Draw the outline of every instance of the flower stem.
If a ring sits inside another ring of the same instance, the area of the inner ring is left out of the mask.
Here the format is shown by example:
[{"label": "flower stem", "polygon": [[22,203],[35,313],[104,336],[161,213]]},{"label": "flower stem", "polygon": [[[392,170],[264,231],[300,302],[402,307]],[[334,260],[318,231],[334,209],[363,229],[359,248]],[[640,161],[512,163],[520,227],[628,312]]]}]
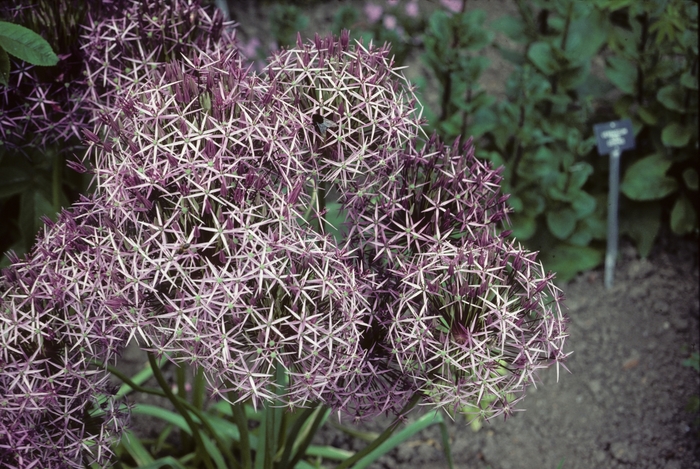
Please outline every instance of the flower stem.
[{"label": "flower stem", "polygon": [[416,393],[412,398],[400,412],[398,417],[387,427],[383,433],[361,451],[339,464],[335,469],[344,469],[352,465],[367,455],[379,446],[386,440],[388,439],[398,426],[404,415],[414,407],[419,401],[421,397],[421,393]]},{"label": "flower stem", "polygon": [[238,428],[240,435],[240,448],[242,469],[252,469],[252,463],[249,438],[248,429],[248,424],[244,407],[244,402],[236,402],[238,399],[238,395],[234,392],[230,392],[229,395],[234,422]]},{"label": "flower stem", "polygon": [[214,469],[214,466],[209,455],[204,449],[204,444],[198,429],[187,410],[169,388],[168,384],[159,369],[155,358],[152,353],[148,352],[148,358],[154,373],[154,376],[166,395],[178,412],[185,420],[187,424],[190,428],[197,447],[196,450],[198,457],[200,457],[207,469]]}]

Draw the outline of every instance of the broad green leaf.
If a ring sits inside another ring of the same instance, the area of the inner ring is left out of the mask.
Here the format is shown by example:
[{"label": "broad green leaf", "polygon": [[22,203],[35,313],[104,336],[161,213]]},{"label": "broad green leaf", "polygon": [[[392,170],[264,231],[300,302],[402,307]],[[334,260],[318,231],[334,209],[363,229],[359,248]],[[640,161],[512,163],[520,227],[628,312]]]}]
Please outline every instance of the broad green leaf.
[{"label": "broad green leaf", "polygon": [[585,156],[592,151],[596,144],[596,139],[594,135],[580,142],[576,150],[577,156]]},{"label": "broad green leaf", "polygon": [[578,272],[590,270],[601,264],[603,260],[603,254],[601,250],[586,246],[576,246],[561,243],[548,250],[542,252],[541,260],[546,267],[556,273],[556,278],[558,282],[565,282],[573,278]]},{"label": "broad green leaf", "polygon": [[612,56],[607,58],[606,62],[605,74],[616,87],[627,94],[634,94],[635,92],[637,79],[637,69],[636,65],[628,60],[618,56]]},{"label": "broad green leaf", "polygon": [[509,217],[511,222],[512,236],[519,240],[524,241],[529,239],[536,233],[537,225],[534,216],[522,214],[514,214]]},{"label": "broad green leaf", "polygon": [[668,109],[679,112],[684,112],[686,111],[684,103],[685,97],[685,92],[677,85],[672,84],[662,87],[657,93],[656,97],[661,104]]},{"label": "broad green leaf", "polygon": [[0,21],[0,45],[7,53],[31,64],[43,66],[52,66],[57,64],[58,58],[53,51],[48,43],[41,36],[29,29],[19,25]]},{"label": "broad green leaf", "polygon": [[546,75],[551,75],[558,71],[560,67],[554,55],[554,51],[549,43],[540,41],[531,44],[527,52],[527,56],[540,71]]},{"label": "broad green leaf", "polygon": [[540,193],[533,191],[519,191],[519,195],[522,199],[524,207],[524,213],[534,215],[538,215],[544,212],[546,206],[546,202],[545,198],[542,193]]},{"label": "broad green leaf", "polygon": [[516,195],[511,195],[507,201],[508,205],[512,208],[515,213],[519,213],[523,211],[524,206],[523,201],[521,198]]},{"label": "broad green leaf", "polygon": [[592,240],[602,240],[606,238],[606,224],[604,218],[598,215],[599,210],[596,210],[596,213],[578,221],[574,232],[567,240],[568,243],[577,246],[588,246]]},{"label": "broad green leaf", "polygon": [[484,10],[478,9],[468,10],[463,13],[454,19],[461,20],[456,26],[459,31],[459,47],[472,51],[477,51],[482,49],[489,45],[493,40],[494,36],[494,32],[481,28],[485,22],[486,14]]},{"label": "broad green leaf", "polygon": [[580,66],[562,71],[559,75],[558,83],[563,89],[568,90],[576,88],[582,84],[586,79],[590,70],[590,61],[586,61]]},{"label": "broad green leaf", "polygon": [[694,75],[689,71],[682,74],[681,77],[680,82],[683,86],[692,90],[698,90],[698,79],[697,75]]},{"label": "broad green leaf", "polygon": [[588,179],[591,174],[593,174],[594,170],[592,165],[586,162],[579,162],[572,165],[569,169],[570,173],[569,180],[569,184],[571,188],[578,189],[582,188]]},{"label": "broad green leaf", "polygon": [[597,6],[603,8],[607,9],[611,11],[615,11],[626,7],[630,5],[637,0],[597,0]]},{"label": "broad green leaf", "polygon": [[684,126],[677,122],[672,122],[663,128],[661,137],[663,145],[670,147],[683,147],[687,145],[691,138],[694,130],[687,126]]},{"label": "broad green leaf", "polygon": [[641,257],[646,258],[650,253],[661,225],[661,205],[657,202],[627,202],[620,212],[619,228],[620,234],[626,234],[633,240]]},{"label": "broad green leaf", "polygon": [[666,172],[673,163],[659,154],[653,154],[639,160],[630,166],[625,173],[621,185],[621,191],[630,199],[639,201],[652,200],[658,200],[674,192],[677,188],[677,184],[676,180],[670,177],[666,176]]},{"label": "broad green leaf", "polygon": [[444,42],[450,40],[450,33],[451,29],[450,24],[450,19],[446,12],[441,10],[437,10],[429,17],[429,33],[438,39],[438,44],[448,44],[451,42]]},{"label": "broad green leaf", "polygon": [[0,46],[0,84],[7,86],[9,82],[10,68],[10,60],[8,55],[4,49]]},{"label": "broad green leaf", "polygon": [[671,213],[670,225],[673,232],[679,235],[684,235],[690,233],[696,229],[698,224],[697,214],[691,202],[682,194],[676,201]]},{"label": "broad green leaf", "polygon": [[647,124],[652,126],[656,125],[658,120],[656,115],[651,111],[643,107],[638,107],[637,112],[642,121]]},{"label": "broad green leaf", "polygon": [[558,210],[554,210],[547,212],[546,217],[547,225],[550,232],[557,238],[561,240],[564,240],[572,234],[575,228],[577,219],[576,214],[572,209],[567,207]]},{"label": "broad green leaf", "polygon": [[503,33],[511,39],[517,42],[523,42],[526,38],[525,33],[525,26],[521,18],[510,16],[502,16],[491,23],[491,28]]},{"label": "broad green leaf", "polygon": [[580,220],[591,215],[594,211],[596,207],[596,201],[594,197],[586,192],[581,190],[578,190],[573,198],[571,206],[575,212],[577,219]]},{"label": "broad green leaf", "polygon": [[698,175],[697,171],[693,168],[688,168],[682,172],[682,176],[685,183],[688,188],[694,191],[698,191]]},{"label": "broad green leaf", "polygon": [[591,231],[588,226],[578,223],[576,229],[572,234],[567,240],[568,243],[575,246],[588,246],[593,238]]},{"label": "broad green leaf", "polygon": [[[602,12],[595,10],[589,14],[575,20],[570,23],[566,42],[565,53],[571,64],[579,64],[588,63],[590,59],[596,55],[601,47],[607,41],[608,34],[604,27],[606,18]],[[579,2],[580,5],[585,2]]]}]

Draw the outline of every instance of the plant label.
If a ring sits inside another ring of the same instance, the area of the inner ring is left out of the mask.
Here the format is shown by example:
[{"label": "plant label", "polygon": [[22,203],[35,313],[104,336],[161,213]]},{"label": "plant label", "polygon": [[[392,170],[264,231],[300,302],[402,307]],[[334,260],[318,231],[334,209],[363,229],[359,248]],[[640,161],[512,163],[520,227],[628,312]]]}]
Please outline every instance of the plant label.
[{"label": "plant label", "polygon": [[634,135],[631,121],[627,118],[622,120],[609,122],[594,125],[594,131],[596,136],[598,151],[599,155],[605,155],[610,153],[616,148],[619,152],[635,148]]}]

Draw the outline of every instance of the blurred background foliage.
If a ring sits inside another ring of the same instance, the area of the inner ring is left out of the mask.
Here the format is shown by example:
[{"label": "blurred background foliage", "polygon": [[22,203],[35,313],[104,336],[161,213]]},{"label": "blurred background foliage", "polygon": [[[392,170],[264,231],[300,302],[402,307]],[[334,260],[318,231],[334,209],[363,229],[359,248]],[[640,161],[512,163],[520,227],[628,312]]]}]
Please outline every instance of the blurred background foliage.
[{"label": "blurred background foliage", "polygon": [[[517,14],[501,17],[487,24],[485,13],[465,1],[308,2],[263,2],[269,30],[277,47],[294,46],[297,31],[324,27],[318,34],[350,28],[352,38],[391,44],[397,66],[419,64],[428,74],[412,77],[425,108],[426,132],[436,132],[450,144],[458,135],[473,135],[477,143],[477,156],[505,167],[503,191],[511,194],[513,236],[529,248],[541,252],[541,260],[563,280],[601,264],[605,252],[608,158],[598,155],[592,125],[628,117],[633,124],[637,149],[622,153],[620,232],[634,243],[641,257],[648,256],[660,231],[668,230],[679,236],[698,236],[698,27],[698,2],[689,0],[506,0]],[[0,142],[0,250],[25,253],[31,245],[43,214],[53,218],[59,205],[67,206],[86,186],[86,179],[65,167],[66,147],[72,155],[81,152],[79,142],[68,143],[60,149],[37,147],[34,139],[27,147]],[[478,83],[489,65],[488,50],[497,52],[513,66],[505,80],[505,93],[491,94]],[[41,23],[41,15],[23,24],[45,36],[59,56],[74,45],[59,38],[59,28]],[[331,12],[331,24],[312,23],[310,11],[321,6]],[[267,55],[262,39],[247,37],[259,46],[248,58],[259,61]],[[67,19],[66,35],[85,10],[76,9],[76,19]],[[236,13],[241,2],[229,1],[232,19],[237,20]],[[10,103],[6,99],[0,106],[0,125]],[[243,46],[247,25],[241,24]],[[507,37],[509,41],[495,41],[498,35]],[[0,12],[0,19],[7,19],[8,11]],[[59,62],[54,79],[60,75]]]}]

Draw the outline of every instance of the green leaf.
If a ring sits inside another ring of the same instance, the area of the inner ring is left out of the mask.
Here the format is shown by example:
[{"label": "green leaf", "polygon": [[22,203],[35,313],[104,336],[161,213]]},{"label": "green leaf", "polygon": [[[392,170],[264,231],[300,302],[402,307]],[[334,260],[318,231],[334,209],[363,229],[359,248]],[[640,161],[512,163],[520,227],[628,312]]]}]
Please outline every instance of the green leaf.
[{"label": "green leaf", "polygon": [[687,188],[688,187],[690,190],[697,191],[698,189],[698,175],[697,171],[693,168],[688,168],[682,172],[682,176]]},{"label": "green leaf", "polygon": [[684,92],[678,85],[666,85],[658,91],[656,96],[658,101],[667,109],[679,112],[685,112],[684,99]]},{"label": "green leaf", "polygon": [[621,186],[621,191],[630,199],[639,201],[652,200],[658,200],[674,192],[677,188],[677,184],[676,180],[670,177],[666,176],[666,172],[672,163],[659,154],[653,154],[639,160],[630,166],[625,173]]},{"label": "green leaf", "polygon": [[521,42],[525,41],[526,37],[524,33],[525,31],[525,26],[523,22],[520,18],[511,16],[502,16],[491,23],[491,28],[501,32],[516,42]]},{"label": "green leaf", "polygon": [[158,469],[162,468],[173,469],[186,469],[188,468],[179,461],[171,456],[166,456],[155,461],[150,464],[138,467],[138,469]]},{"label": "green leaf", "polygon": [[576,163],[569,168],[570,174],[569,184],[571,188],[576,189],[581,189],[586,182],[591,174],[593,174],[594,170],[592,165],[586,162],[581,161],[581,162]]},{"label": "green leaf", "polygon": [[51,188],[48,182],[42,187],[32,186],[23,192],[20,199],[20,214],[19,219],[22,236],[25,240],[31,241],[43,225],[41,217],[45,215],[51,218],[55,218],[56,213],[48,197],[44,193],[42,189]]},{"label": "green leaf", "polygon": [[596,199],[591,195],[584,191],[576,192],[571,205],[576,215],[577,220],[580,220],[588,216],[593,213],[596,207]]},{"label": "green leaf", "polygon": [[9,57],[5,50],[0,46],[0,84],[7,86],[9,82],[10,66],[10,62]]},{"label": "green leaf", "polygon": [[691,72],[687,71],[681,75],[680,82],[683,86],[692,90],[698,90],[698,79],[697,75],[693,75]]},{"label": "green leaf", "polygon": [[684,235],[690,233],[696,229],[698,224],[698,220],[697,215],[691,202],[682,194],[676,201],[671,213],[670,225],[673,232],[679,235]]},{"label": "green leaf", "polygon": [[546,215],[547,225],[551,233],[557,238],[561,240],[564,240],[572,234],[575,228],[577,219],[576,214],[573,210],[567,207],[562,209],[549,211]]},{"label": "green leaf", "polygon": [[443,422],[441,414],[436,412],[426,414],[410,424],[406,427],[392,436],[352,466],[353,469],[363,469],[369,466],[375,461],[420,431],[434,424],[439,424]]},{"label": "green leaf", "polygon": [[429,33],[438,39],[438,44],[441,43],[444,45],[449,44],[451,28],[450,25],[450,19],[446,12],[442,10],[437,10],[429,17]]},{"label": "green leaf", "polygon": [[27,62],[34,65],[47,66],[52,66],[57,64],[58,58],[55,54],[46,40],[31,30],[22,26],[0,21],[0,45],[4,48],[7,53]]},{"label": "green leaf", "polygon": [[639,107],[637,110],[639,116],[643,122],[647,124],[652,126],[656,125],[658,120],[656,115],[649,110],[643,107]]},{"label": "green leaf", "polygon": [[[153,405],[145,404],[137,404],[132,410],[133,414],[147,415],[158,418],[179,428],[189,435],[191,435],[192,431],[184,418],[179,414]],[[220,469],[226,469],[226,464],[223,456],[212,440],[204,433],[200,432],[201,437],[206,451]],[[196,422],[200,421],[192,414],[192,419]]]},{"label": "green leaf", "polygon": [[483,49],[492,42],[494,35],[492,31],[483,29],[482,26],[485,22],[486,14],[484,10],[478,9],[470,9],[455,17],[458,22],[456,26],[459,32],[459,47],[472,51],[477,51]]},{"label": "green leaf", "polygon": [[627,94],[634,94],[635,92],[637,79],[637,69],[636,65],[628,60],[618,56],[612,56],[607,58],[606,62],[605,74],[616,87]]},{"label": "green leaf", "polygon": [[0,164],[0,198],[4,198],[28,190],[31,185],[34,170],[22,157],[16,161],[17,165],[10,165],[10,161],[6,161]]},{"label": "green leaf", "polygon": [[558,71],[560,67],[554,55],[554,52],[551,45],[546,42],[539,41],[532,44],[528,50],[527,55],[532,62],[540,71],[546,75],[551,75]]},{"label": "green leaf", "polygon": [[663,145],[670,147],[682,147],[686,146],[692,137],[693,131],[690,127],[684,126],[677,122],[672,122],[663,128],[661,137]]},{"label": "green leaf", "polygon": [[594,10],[593,12],[571,22],[569,27],[565,50],[567,58],[571,64],[581,64],[586,63],[597,54],[599,50],[607,40],[608,34],[604,27],[606,20],[603,13],[598,10]]},{"label": "green leaf", "polygon": [[121,439],[120,444],[125,450],[134,460],[139,467],[154,462],[154,459],[135,434],[127,429]]},{"label": "green leaf", "polygon": [[578,272],[590,270],[601,264],[603,260],[603,254],[600,250],[585,246],[575,246],[568,244],[558,244],[552,249],[543,252],[541,260],[546,267],[556,272],[556,278],[558,282],[565,282],[573,278]]},{"label": "green leaf", "polygon": [[620,214],[619,230],[621,234],[625,234],[633,240],[641,257],[646,258],[650,253],[661,225],[661,205],[657,202],[646,202],[642,203],[636,202],[627,202]]},{"label": "green leaf", "polygon": [[596,144],[596,139],[594,135],[580,142],[576,150],[577,156],[585,156],[592,151]]},{"label": "green leaf", "polygon": [[576,88],[582,84],[586,79],[590,70],[590,61],[586,61],[580,66],[562,71],[559,76],[559,84],[563,89],[568,90]]},{"label": "green leaf", "polygon": [[530,239],[534,234],[536,232],[537,226],[534,215],[514,214],[509,217],[511,222],[512,236],[522,241]]},{"label": "green leaf", "polygon": [[598,7],[607,9],[611,11],[615,11],[626,7],[638,0],[597,0],[597,5]]}]

